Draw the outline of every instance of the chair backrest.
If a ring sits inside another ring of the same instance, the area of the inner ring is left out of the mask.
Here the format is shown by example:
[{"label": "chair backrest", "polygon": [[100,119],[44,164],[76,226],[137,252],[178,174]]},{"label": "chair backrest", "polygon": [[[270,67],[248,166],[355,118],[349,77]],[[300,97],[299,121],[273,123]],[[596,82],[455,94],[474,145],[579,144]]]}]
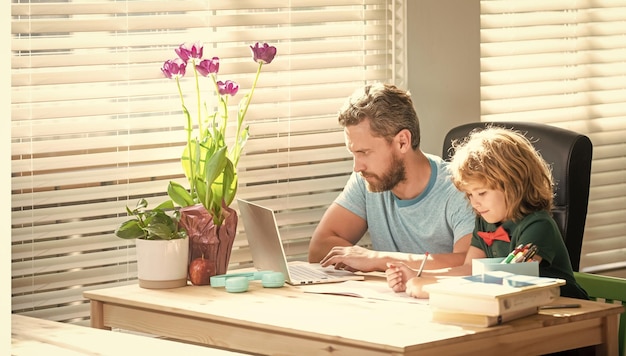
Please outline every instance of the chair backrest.
[{"label": "chair backrest", "polygon": [[[602,300],[607,303],[611,303],[620,302],[626,309],[626,279],[580,272],[575,272],[574,275],[578,284],[586,290],[591,299],[596,300]],[[620,316],[618,334],[618,339],[619,355],[625,356],[626,334],[626,310]]]},{"label": "chair backrest", "polygon": [[451,149],[452,141],[461,140],[465,137],[474,129],[480,129],[490,126],[496,126],[510,128],[525,134],[546,161],[551,166],[555,185],[554,207],[552,213],[562,235],[568,251],[573,270],[579,271],[581,249],[587,212],[588,204],[591,164],[593,145],[587,136],[568,130],[540,123],[513,122],[475,122],[458,126],[449,131],[444,139],[442,157],[448,160],[453,153]]}]

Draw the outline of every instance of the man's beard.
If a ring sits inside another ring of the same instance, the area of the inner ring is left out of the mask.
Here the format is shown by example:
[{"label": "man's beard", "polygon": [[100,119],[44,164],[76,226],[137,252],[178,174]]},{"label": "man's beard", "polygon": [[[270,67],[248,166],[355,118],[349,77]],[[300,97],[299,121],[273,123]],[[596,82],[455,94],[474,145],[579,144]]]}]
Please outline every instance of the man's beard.
[{"label": "man's beard", "polygon": [[406,179],[406,172],[405,167],[403,161],[399,159],[394,155],[393,155],[389,170],[383,174],[383,176],[379,178],[377,175],[370,175],[361,173],[364,177],[374,178],[374,182],[370,182],[370,181],[366,179],[367,187],[368,191],[373,192],[380,192],[389,191],[393,189],[398,184]]}]

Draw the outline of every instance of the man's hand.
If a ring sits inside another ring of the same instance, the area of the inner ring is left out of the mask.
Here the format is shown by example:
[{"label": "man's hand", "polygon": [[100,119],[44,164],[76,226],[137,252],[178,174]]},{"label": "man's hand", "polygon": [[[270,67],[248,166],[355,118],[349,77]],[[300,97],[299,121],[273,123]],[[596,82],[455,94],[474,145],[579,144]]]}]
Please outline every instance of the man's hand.
[{"label": "man's hand", "polygon": [[333,247],[330,251],[319,263],[324,267],[332,265],[337,269],[342,269],[354,272],[359,271],[364,272],[381,271],[385,270],[379,266],[382,262],[378,260],[378,253],[356,245],[354,246],[339,246]]}]

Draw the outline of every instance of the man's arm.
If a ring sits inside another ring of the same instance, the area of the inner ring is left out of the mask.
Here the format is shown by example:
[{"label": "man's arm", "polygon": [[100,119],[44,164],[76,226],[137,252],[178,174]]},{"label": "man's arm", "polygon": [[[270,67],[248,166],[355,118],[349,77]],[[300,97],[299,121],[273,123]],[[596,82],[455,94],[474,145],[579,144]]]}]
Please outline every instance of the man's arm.
[{"label": "man's arm", "polygon": [[[367,272],[374,271],[385,271],[388,262],[402,262],[413,268],[418,268],[424,258],[424,254],[415,254],[395,252],[372,251],[355,245],[360,240],[367,230],[366,221],[340,205],[333,203],[324,214],[313,234],[310,242],[308,258],[309,262],[315,263],[320,262],[324,266],[334,265],[336,268]],[[469,248],[472,235],[468,233],[456,242],[451,253],[430,254],[424,268],[431,269],[445,268],[462,265],[464,262]]]},{"label": "man's arm", "polygon": [[[461,238],[455,243],[452,253],[446,253],[434,254],[430,253],[427,260],[424,268],[429,270],[432,269],[439,269],[459,266],[464,264],[470,245],[472,234],[467,234]],[[426,255],[422,254],[415,254],[396,252],[378,252],[378,258],[380,259],[383,266],[389,263],[396,263],[401,262],[414,269],[418,269]]]},{"label": "man's arm", "polygon": [[308,258],[309,262],[320,262],[330,251],[334,246],[353,246],[360,240],[367,230],[367,226],[366,221],[347,209],[333,202],[325,213],[314,231],[310,242]]},{"label": "man's arm", "polygon": [[[453,267],[463,265],[466,260],[467,253],[470,247],[471,237],[472,239],[472,234],[467,234],[458,240],[454,245],[452,253],[438,254],[431,254],[427,262],[425,268],[430,269],[435,269]],[[419,261],[421,264],[421,259]]]},{"label": "man's arm", "polygon": [[[334,247],[327,256],[320,261],[323,266],[333,265],[337,268],[344,268],[348,270],[365,272],[378,271],[386,271],[388,263],[403,263],[412,268],[417,269],[426,255],[419,254],[396,252],[389,252],[368,250],[358,246],[351,246],[349,247]],[[469,248],[472,235],[470,234],[464,236],[456,242],[451,253],[433,254],[429,254],[425,267],[427,269],[437,269],[453,267],[463,265]]]}]

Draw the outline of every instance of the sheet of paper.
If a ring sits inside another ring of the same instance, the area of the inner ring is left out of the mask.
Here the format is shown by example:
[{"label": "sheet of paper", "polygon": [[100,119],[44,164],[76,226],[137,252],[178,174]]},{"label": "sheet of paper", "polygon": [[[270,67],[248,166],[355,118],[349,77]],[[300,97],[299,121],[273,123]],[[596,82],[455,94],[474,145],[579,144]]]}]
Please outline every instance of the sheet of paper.
[{"label": "sheet of paper", "polygon": [[321,284],[301,286],[300,287],[304,292],[311,293],[326,294],[343,295],[347,296],[381,300],[409,303],[428,304],[428,299],[418,299],[408,296],[405,292],[398,293],[394,292],[386,283],[364,283],[360,281],[345,281],[345,282]]}]

